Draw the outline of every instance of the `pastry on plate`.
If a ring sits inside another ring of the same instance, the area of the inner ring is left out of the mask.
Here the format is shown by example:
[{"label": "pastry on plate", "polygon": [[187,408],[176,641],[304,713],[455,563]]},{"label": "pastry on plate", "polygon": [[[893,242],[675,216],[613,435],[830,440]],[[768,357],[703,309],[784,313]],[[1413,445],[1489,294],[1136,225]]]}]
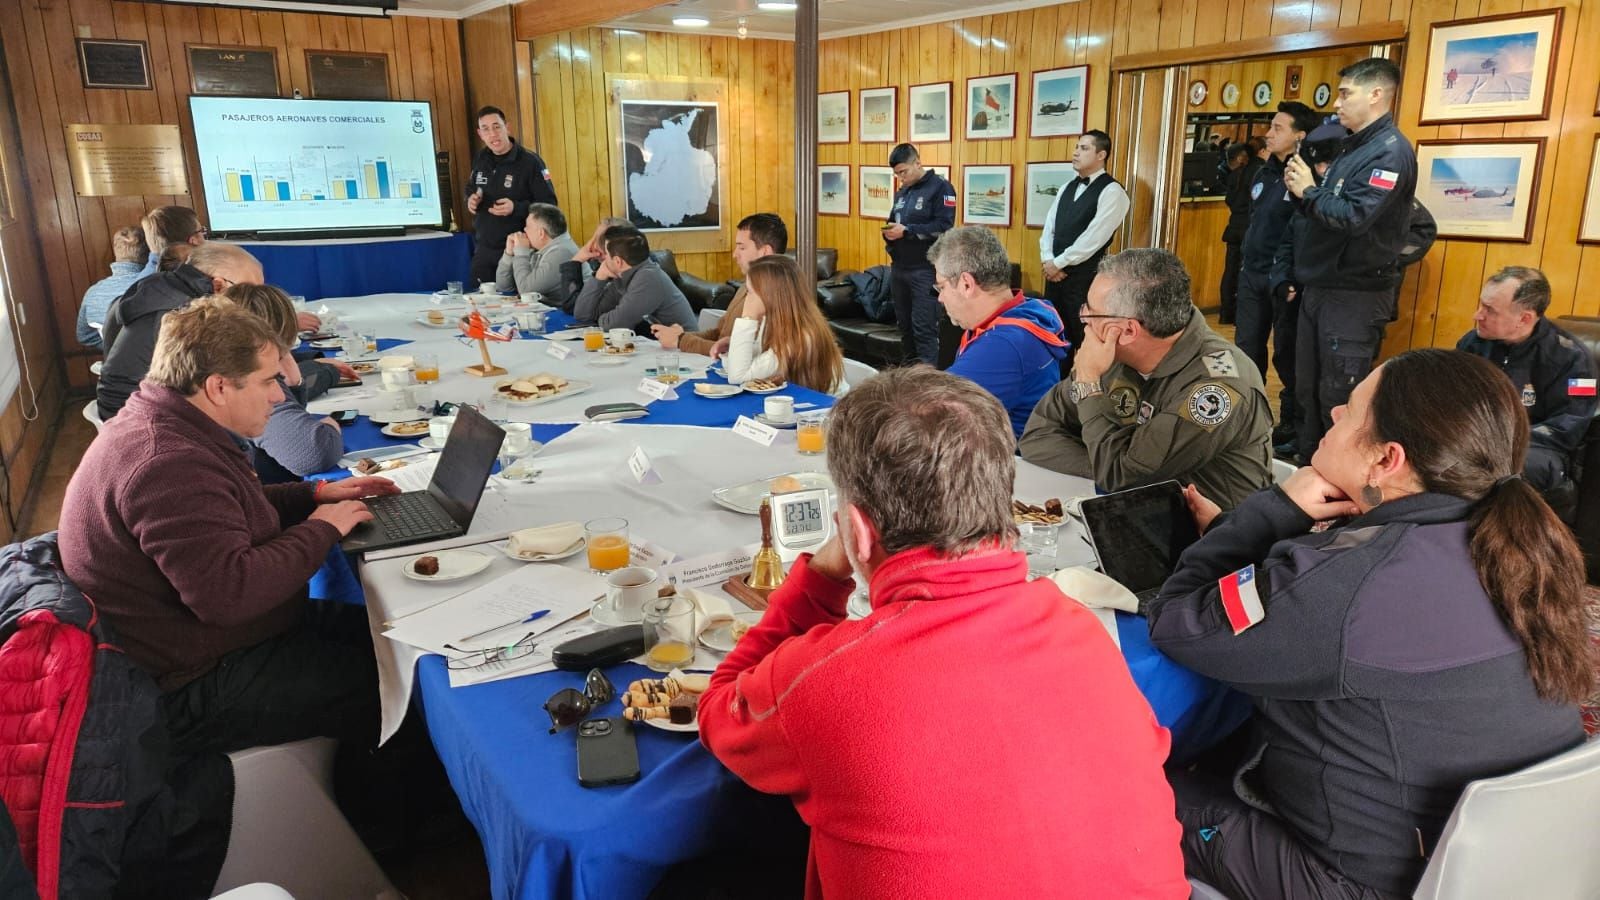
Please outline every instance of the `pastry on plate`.
[{"label": "pastry on plate", "polygon": [[1045,502],[1043,506],[1036,506],[1014,499],[1012,504],[1014,520],[1017,524],[1060,524],[1064,517],[1064,509],[1061,501],[1057,498],[1051,498]]}]

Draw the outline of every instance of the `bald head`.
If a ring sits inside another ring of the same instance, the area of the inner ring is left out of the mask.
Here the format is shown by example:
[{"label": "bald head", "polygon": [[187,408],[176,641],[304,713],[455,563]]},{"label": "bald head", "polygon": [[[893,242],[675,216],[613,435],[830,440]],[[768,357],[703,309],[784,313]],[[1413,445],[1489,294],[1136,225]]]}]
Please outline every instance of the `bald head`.
[{"label": "bald head", "polygon": [[194,248],[188,259],[188,264],[198,270],[213,277],[215,291],[220,292],[236,284],[261,284],[264,280],[263,268],[257,259],[237,245],[216,241],[209,241]]}]

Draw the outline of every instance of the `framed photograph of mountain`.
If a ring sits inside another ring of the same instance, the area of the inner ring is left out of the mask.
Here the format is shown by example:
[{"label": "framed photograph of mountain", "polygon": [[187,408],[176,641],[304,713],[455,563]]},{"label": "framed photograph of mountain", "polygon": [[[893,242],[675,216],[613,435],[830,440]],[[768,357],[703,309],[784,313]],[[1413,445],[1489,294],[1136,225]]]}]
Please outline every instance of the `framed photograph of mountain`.
[{"label": "framed photograph of mountain", "polygon": [[950,141],[952,135],[950,122],[952,82],[939,82],[912,86],[909,90],[910,120],[910,141],[918,144]]},{"label": "framed photograph of mountain", "polygon": [[1462,140],[1424,140],[1417,142],[1418,180],[1415,197],[1435,216],[1439,237],[1531,243],[1537,192],[1545,137]]},{"label": "framed photograph of mountain", "polygon": [[1015,136],[1015,121],[1017,77],[1015,73],[966,79],[967,93],[965,138],[969,140],[990,139],[1009,139]]},{"label": "framed photograph of mountain", "polygon": [[1046,224],[1048,213],[1061,187],[1077,177],[1076,172],[1070,162],[1027,163],[1025,181],[1025,227],[1042,227]]},{"label": "framed photograph of mountain", "polygon": [[1034,72],[1032,78],[1030,125],[1030,138],[1041,138],[1080,135],[1084,129],[1085,102],[1089,75],[1089,66],[1074,67]]},{"label": "framed photograph of mountain", "polygon": [[845,91],[818,94],[818,144],[845,143],[850,142],[850,91]]},{"label": "framed photograph of mountain", "polygon": [[863,143],[896,141],[896,115],[897,87],[892,87],[878,88],[860,90],[859,139]]},{"label": "framed photograph of mountain", "polygon": [[819,176],[817,209],[818,215],[843,216],[850,216],[850,185],[851,167],[847,165],[822,165],[818,167]]},{"label": "framed photograph of mountain", "polygon": [[886,166],[860,166],[860,187],[858,212],[860,217],[887,220],[892,210],[894,187],[894,178],[891,168]]},{"label": "framed photograph of mountain", "polygon": [[1008,165],[970,165],[963,168],[964,183],[961,198],[963,202],[963,224],[1008,227],[1011,223],[1011,183],[1012,167]]},{"label": "framed photograph of mountain", "polygon": [[1532,13],[1514,13],[1435,23],[1431,26],[1426,60],[1420,125],[1483,121],[1537,120],[1547,118],[1553,85],[1552,76],[1564,10],[1559,7]]}]

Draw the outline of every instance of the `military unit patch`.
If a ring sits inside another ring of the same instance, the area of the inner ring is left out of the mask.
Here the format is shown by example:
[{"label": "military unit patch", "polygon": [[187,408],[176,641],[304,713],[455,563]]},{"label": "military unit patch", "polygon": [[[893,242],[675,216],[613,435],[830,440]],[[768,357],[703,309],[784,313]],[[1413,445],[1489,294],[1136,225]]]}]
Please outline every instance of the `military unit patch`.
[{"label": "military unit patch", "polygon": [[1238,377],[1239,371],[1231,352],[1224,349],[1205,354],[1201,357],[1208,374],[1215,378]]},{"label": "military unit patch", "polygon": [[1222,385],[1207,383],[1199,386],[1192,392],[1185,406],[1185,414],[1197,424],[1208,428],[1217,426],[1226,420],[1234,409],[1234,399],[1231,393]]},{"label": "military unit patch", "polygon": [[1138,403],[1138,395],[1134,388],[1126,385],[1120,385],[1113,388],[1107,395],[1116,416],[1123,420],[1133,419]]}]

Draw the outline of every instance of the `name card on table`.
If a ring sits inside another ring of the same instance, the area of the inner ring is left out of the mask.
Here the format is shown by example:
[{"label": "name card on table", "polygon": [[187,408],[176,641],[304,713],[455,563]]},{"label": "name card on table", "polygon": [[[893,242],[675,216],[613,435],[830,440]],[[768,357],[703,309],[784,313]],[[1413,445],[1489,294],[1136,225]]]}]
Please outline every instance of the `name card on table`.
[{"label": "name card on table", "polygon": [[731,577],[749,571],[755,552],[760,548],[757,542],[745,546],[715,552],[679,562],[665,570],[665,575],[676,578],[678,584],[685,587],[699,587],[719,585]]},{"label": "name card on table", "polygon": [[546,352],[551,356],[557,359],[566,359],[570,357],[573,352],[565,343],[557,341],[546,341],[547,347]]},{"label": "name card on table", "polygon": [[758,422],[748,416],[740,415],[733,427],[734,432],[763,446],[771,446],[779,433],[776,429]]},{"label": "name card on table", "polygon": [[658,381],[653,378],[644,377],[638,386],[640,392],[658,400],[674,400],[678,399],[677,393],[671,386]]},{"label": "name card on table", "polygon": [[653,466],[647,454],[642,447],[636,447],[628,460],[628,467],[636,482],[643,484],[657,484],[662,482],[660,475],[653,470]]},{"label": "name card on table", "polygon": [[630,560],[632,565],[649,567],[658,569],[672,563],[679,558],[677,554],[646,539],[635,538],[630,541]]}]

